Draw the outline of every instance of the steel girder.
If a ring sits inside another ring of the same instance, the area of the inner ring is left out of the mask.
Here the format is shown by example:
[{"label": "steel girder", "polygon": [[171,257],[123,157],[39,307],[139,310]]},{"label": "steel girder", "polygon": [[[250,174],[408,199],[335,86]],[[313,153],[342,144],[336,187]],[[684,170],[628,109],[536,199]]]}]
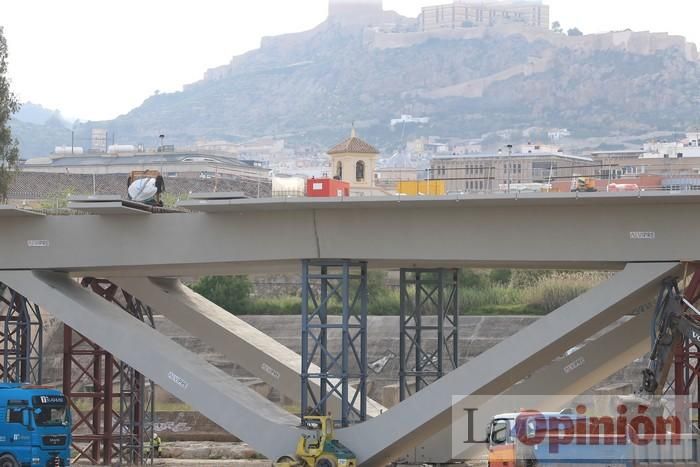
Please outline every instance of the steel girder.
[{"label": "steel girder", "polygon": [[[218,352],[279,391],[284,396],[299,403],[300,399],[299,383],[301,375],[301,356],[249,324],[193,291],[177,279],[132,277],[118,277],[109,279],[142,301],[193,336],[198,337],[205,341]],[[377,402],[368,397],[367,402],[367,417],[379,416],[386,409]],[[328,400],[327,410],[337,414],[341,413],[340,397],[335,396]],[[314,393],[318,393],[317,380],[310,380]],[[318,367],[314,364],[309,369],[309,373],[318,373]]]},{"label": "steel girder", "polygon": [[298,429],[299,418],[272,403],[250,388],[212,365],[205,360],[139,320],[135,319],[120,308],[81,286],[64,273],[41,271],[17,271],[9,273],[0,271],[0,280],[24,294],[42,306],[50,306],[52,314],[94,342],[99,342],[101,347],[140,372],[149,376],[160,387],[201,413],[229,432],[233,433],[269,459],[278,459],[293,453],[302,430]]}]

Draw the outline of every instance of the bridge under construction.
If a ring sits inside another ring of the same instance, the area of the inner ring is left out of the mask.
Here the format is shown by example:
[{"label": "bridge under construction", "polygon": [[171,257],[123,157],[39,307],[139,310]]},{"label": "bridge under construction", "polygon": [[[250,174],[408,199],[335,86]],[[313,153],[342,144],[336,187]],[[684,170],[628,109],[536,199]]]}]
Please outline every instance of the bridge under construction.
[{"label": "bridge under construction", "polygon": [[[153,313],[159,313],[301,405],[302,410],[330,411],[341,427],[336,437],[354,452],[363,465],[444,463],[473,456],[454,441],[454,407],[465,397],[503,394],[548,395],[553,399],[583,392],[649,351],[651,315],[660,289],[669,278],[688,285],[700,260],[700,246],[693,235],[700,230],[700,194],[642,193],[586,193],[336,199],[244,200],[233,196],[199,197],[180,203],[181,211],[145,212],[111,198],[80,198],[70,203],[76,215],[51,216],[7,207],[0,208],[0,282],[29,302],[45,309],[75,331],[273,460],[293,453],[300,434],[299,417],[282,409],[158,332],[141,313],[125,313],[126,307],[86,286],[83,278],[94,278],[117,289]],[[464,267],[487,267],[596,269],[617,271],[610,279],[464,364],[457,360],[458,307],[456,269]],[[301,356],[182,285],[181,277],[281,272],[301,272],[302,307]],[[401,316],[401,403],[387,410],[367,395],[367,269],[401,270]],[[690,348],[685,354],[685,381],[676,380],[677,391],[689,391],[697,373]],[[337,299],[343,311],[338,320],[328,320],[329,299]],[[430,299],[437,321],[423,319],[421,305]],[[478,403],[485,416],[501,411],[486,399]],[[422,347],[421,336],[437,336],[437,348]],[[330,333],[342,336],[340,349],[327,346]]]}]

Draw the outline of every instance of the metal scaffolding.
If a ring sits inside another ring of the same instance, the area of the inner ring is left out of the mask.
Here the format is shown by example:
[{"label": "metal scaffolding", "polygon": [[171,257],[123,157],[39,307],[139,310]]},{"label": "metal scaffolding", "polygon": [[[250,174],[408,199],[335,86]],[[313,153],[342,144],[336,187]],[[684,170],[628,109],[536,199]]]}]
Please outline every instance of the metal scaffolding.
[{"label": "metal scaffolding", "polygon": [[[332,396],[338,396],[341,401],[341,414],[331,414],[342,427],[365,420],[367,413],[367,309],[368,305],[367,262],[347,260],[304,260],[302,264],[302,367],[301,410],[302,418],[306,415],[327,413],[327,401]],[[318,380],[319,390],[315,392],[308,383],[312,380]],[[319,363],[318,373],[310,371],[312,363]],[[341,316],[335,319],[328,316],[337,313]]]},{"label": "metal scaffolding", "polygon": [[3,382],[21,382],[35,384],[42,384],[43,338],[43,323],[39,306],[28,301],[24,296],[0,283],[0,319],[2,323],[0,339],[2,343],[3,357],[0,372]]},{"label": "metal scaffolding", "polygon": [[[690,404],[688,408],[688,419],[695,424],[695,428],[698,429],[700,410],[700,347],[690,339],[676,339],[674,343],[674,359],[673,363],[674,375],[672,382],[674,395],[685,397],[676,399],[686,401]],[[683,292],[683,297],[691,304],[697,304],[700,299],[700,271],[696,270]]]},{"label": "metal scaffolding", "polygon": [[455,269],[400,269],[400,366],[399,370],[400,386],[400,399],[402,400],[440,378],[447,372],[457,368],[459,363],[458,334],[459,299],[459,271]]},{"label": "metal scaffolding", "polygon": [[72,435],[72,448],[75,453],[72,463],[83,460],[93,464],[109,465],[116,451],[113,420],[120,415],[114,410],[113,392],[115,376],[118,372],[118,365],[113,357],[93,342],[64,325],[63,391],[69,402],[73,418]]},{"label": "metal scaffolding", "polygon": [[[152,460],[152,450],[145,451],[143,447],[149,443],[153,433],[154,409],[154,384],[140,373],[117,359],[96,344],[66,326],[64,330],[64,392],[70,401],[74,416],[73,441],[77,456],[74,461],[84,459],[94,463],[125,465],[140,465]],[[84,278],[81,284],[150,326],[155,328],[151,309],[109,281],[90,278]]]}]

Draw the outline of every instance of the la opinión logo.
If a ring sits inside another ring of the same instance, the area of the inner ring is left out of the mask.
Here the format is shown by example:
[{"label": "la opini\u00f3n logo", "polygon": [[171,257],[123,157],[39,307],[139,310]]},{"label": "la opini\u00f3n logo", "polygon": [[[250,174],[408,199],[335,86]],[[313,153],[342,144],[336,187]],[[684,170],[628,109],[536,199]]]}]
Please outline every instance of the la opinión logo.
[{"label": "la opini\u00f3n logo", "polygon": [[561,445],[629,445],[646,446],[653,442],[659,445],[672,445],[677,446],[682,442],[680,437],[682,426],[680,418],[676,416],[653,415],[648,406],[638,405],[635,412],[631,412],[625,404],[617,405],[616,416],[589,416],[587,407],[581,404],[576,407],[576,414],[546,415],[537,411],[521,411],[515,420],[515,436],[520,443],[527,446],[547,445],[550,453],[557,454]]}]

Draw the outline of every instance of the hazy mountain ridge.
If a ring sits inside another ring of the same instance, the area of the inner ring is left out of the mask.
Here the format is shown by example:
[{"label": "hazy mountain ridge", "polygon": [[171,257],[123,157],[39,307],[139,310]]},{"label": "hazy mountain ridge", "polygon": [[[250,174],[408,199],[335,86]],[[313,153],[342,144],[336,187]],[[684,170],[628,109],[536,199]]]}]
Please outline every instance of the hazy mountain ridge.
[{"label": "hazy mountain ridge", "polygon": [[268,39],[260,49],[235,57],[229,65],[210,70],[202,81],[186,87],[182,92],[152,96],[136,109],[112,121],[91,123],[80,127],[85,134],[92,126],[105,127],[119,135],[122,142],[149,142],[163,130],[171,142],[186,143],[201,139],[236,139],[264,135],[283,135],[301,140],[328,144],[346,132],[351,122],[355,120],[372,142],[390,144],[399,142],[388,126],[389,119],[404,113],[432,117],[427,127],[408,129],[413,133],[466,137],[509,128],[548,127],[568,127],[575,132],[600,135],[661,129],[682,131],[700,119],[700,65],[695,59],[698,50],[675,35],[627,32],[571,38],[526,28],[512,28],[500,33],[471,31],[420,36],[412,32],[402,36],[349,28],[327,22],[310,31]]},{"label": "hazy mountain ridge", "polygon": [[20,110],[12,116],[14,120],[18,120],[22,122],[39,125],[47,125],[54,126],[59,125],[68,128],[70,128],[72,124],[69,120],[63,117],[60,111],[46,108],[39,104],[35,104],[31,102],[26,102],[21,104]]},{"label": "hazy mountain ridge", "polygon": [[64,145],[70,145],[71,141],[71,130],[60,124],[40,124],[30,123],[19,120],[13,119],[10,124],[12,131],[13,137],[19,141],[20,152],[21,158],[28,158],[45,156],[51,153],[56,146]]},{"label": "hazy mountain ridge", "polygon": [[46,155],[53,151],[56,146],[71,143],[71,126],[74,124],[64,117],[59,110],[48,109],[39,104],[26,102],[21,104],[20,110],[12,116],[10,123],[14,137],[19,141],[21,157],[26,158]]}]

